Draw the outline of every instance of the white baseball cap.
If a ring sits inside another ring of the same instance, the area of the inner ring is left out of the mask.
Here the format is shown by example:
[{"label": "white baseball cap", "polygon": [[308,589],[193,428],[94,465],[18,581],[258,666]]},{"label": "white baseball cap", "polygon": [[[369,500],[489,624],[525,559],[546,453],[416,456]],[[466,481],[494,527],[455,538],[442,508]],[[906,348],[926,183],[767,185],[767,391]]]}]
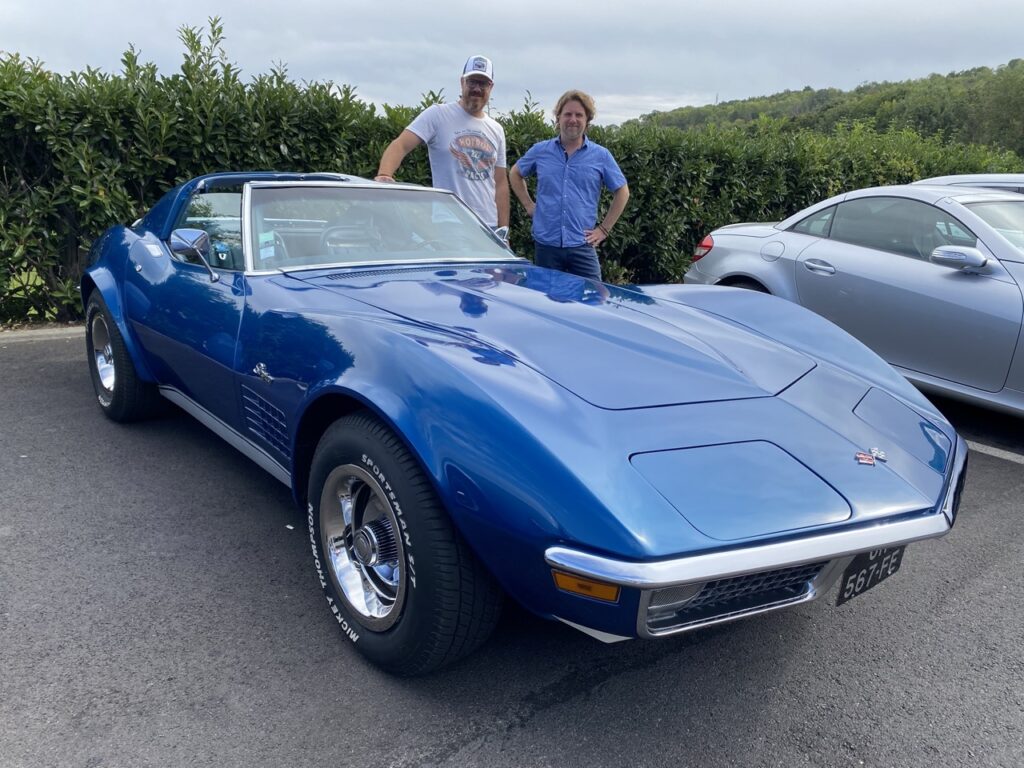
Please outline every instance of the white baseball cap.
[{"label": "white baseball cap", "polygon": [[463,78],[472,75],[480,75],[485,77],[493,83],[493,66],[490,59],[481,55],[475,55],[469,57],[465,63],[462,75]]}]

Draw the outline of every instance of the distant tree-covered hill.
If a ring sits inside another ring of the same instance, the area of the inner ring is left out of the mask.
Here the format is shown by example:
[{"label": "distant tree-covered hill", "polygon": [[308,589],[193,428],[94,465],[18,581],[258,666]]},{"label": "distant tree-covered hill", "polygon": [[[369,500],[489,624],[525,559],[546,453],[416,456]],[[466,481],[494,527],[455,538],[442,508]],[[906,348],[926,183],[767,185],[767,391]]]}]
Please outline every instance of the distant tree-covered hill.
[{"label": "distant tree-covered hill", "polygon": [[940,134],[948,139],[996,146],[1024,153],[1024,59],[1015,59],[995,69],[984,67],[914,80],[864,84],[850,91],[833,89],[786,91],[772,95],[697,107],[685,107],[667,112],[656,112],[640,117],[639,122],[690,129],[711,125],[744,125],[765,117],[781,120],[793,130],[802,128],[830,132],[836,125],[871,120],[879,131],[895,128],[909,127],[924,135]]}]

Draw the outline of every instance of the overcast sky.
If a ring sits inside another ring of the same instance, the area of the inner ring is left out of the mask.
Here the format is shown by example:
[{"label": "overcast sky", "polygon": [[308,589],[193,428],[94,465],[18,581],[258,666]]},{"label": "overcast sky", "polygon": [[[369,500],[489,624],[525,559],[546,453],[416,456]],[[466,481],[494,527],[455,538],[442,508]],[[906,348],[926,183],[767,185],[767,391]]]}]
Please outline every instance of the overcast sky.
[{"label": "overcast sky", "polygon": [[509,4],[448,0],[407,3],[382,0],[226,0],[158,2],[99,0],[0,0],[0,50],[42,60],[48,69],[65,73],[90,67],[119,73],[121,54],[132,44],[165,75],[178,71],[184,49],[177,36],[180,26],[206,27],[208,16],[219,15],[224,23],[228,58],[241,67],[245,78],[268,71],[273,63],[284,62],[292,79],[353,84],[362,100],[378,103],[415,105],[426,91],[444,89],[447,100],[457,99],[460,70],[466,56],[479,53],[493,58],[496,83],[490,104],[498,113],[521,107],[528,93],[548,111],[562,91],[574,86],[595,96],[599,123],[615,123],[647,112],[762,95],[808,86],[848,89],[869,81],[896,81],[984,66],[994,67],[1024,56],[1024,0],[976,0],[956,3],[931,0],[783,0],[774,4],[754,0],[597,2],[522,0]]}]

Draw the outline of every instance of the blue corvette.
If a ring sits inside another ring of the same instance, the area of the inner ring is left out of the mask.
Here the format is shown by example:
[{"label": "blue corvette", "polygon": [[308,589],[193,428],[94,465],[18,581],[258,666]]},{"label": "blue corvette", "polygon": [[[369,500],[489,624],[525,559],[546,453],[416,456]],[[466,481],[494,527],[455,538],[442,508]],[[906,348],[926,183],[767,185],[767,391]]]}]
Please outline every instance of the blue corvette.
[{"label": "blue corvette", "polygon": [[111,228],[96,242],[82,283],[89,367],[100,407],[116,422],[143,418],[162,397],[178,405],[289,487],[307,515],[313,563],[329,609],[348,639],[374,663],[399,674],[421,674],[473,651],[493,630],[504,596],[605,641],[661,637],[801,603],[834,590],[842,603],[897,573],[907,543],[945,534],[953,525],[966,470],[966,444],[935,408],[877,356],[834,325],[790,302],[744,290],[681,286],[615,287],[543,269],[517,258],[450,193],[331,174],[238,173],[201,176],[168,192],[139,223]]}]

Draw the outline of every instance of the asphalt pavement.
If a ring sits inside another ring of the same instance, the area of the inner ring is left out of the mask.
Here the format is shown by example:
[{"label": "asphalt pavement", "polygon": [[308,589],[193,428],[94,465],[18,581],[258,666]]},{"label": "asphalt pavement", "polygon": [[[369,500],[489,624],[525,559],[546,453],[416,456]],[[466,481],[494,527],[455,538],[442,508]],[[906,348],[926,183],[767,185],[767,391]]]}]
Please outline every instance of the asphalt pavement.
[{"label": "asphalt pavement", "polygon": [[[798,608],[670,639],[606,645],[509,605],[494,637],[469,659],[429,677],[410,681],[389,677],[364,662],[329,617],[311,563],[303,520],[286,488],[181,412],[127,427],[106,421],[94,400],[80,330],[0,334],[0,766],[358,766],[561,767],[644,766],[1007,766],[1024,766],[1024,464],[975,450],[957,525],[948,537],[910,546],[899,574],[839,608],[833,595]],[[973,442],[1024,458],[1024,421],[943,401],[938,404]]]}]

